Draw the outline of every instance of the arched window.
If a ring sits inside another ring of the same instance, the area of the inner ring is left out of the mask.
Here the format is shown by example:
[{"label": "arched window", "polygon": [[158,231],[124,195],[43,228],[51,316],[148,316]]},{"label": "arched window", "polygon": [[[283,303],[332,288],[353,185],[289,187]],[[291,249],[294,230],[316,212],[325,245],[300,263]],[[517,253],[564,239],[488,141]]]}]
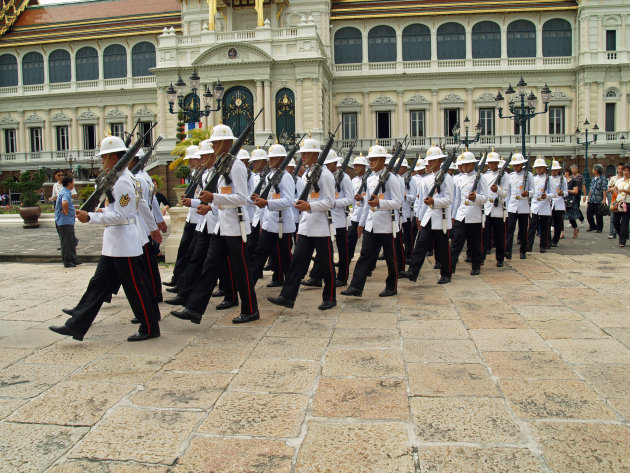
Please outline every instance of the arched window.
[{"label": "arched window", "polygon": [[[254,102],[252,93],[245,87],[241,86],[237,86],[230,89],[225,93],[223,103],[223,122],[231,128],[235,136],[239,136],[247,126],[249,122],[254,116]],[[253,135],[251,133],[245,141],[245,145],[254,145]]]},{"label": "arched window", "polygon": [[358,29],[351,27],[345,27],[335,32],[334,45],[335,64],[362,63],[362,37],[361,33]]},{"label": "arched window", "polygon": [[411,24],[404,28],[402,35],[402,45],[403,61],[431,60],[431,34],[430,30],[427,26],[419,24]]},{"label": "arched window", "polygon": [[156,57],[155,46],[148,42],[142,42],[135,45],[132,49],[132,77],[153,75],[148,69],[155,67],[156,63]]},{"label": "arched window", "polygon": [[536,57],[536,30],[535,26],[532,22],[525,20],[516,20],[508,25],[507,32],[507,41],[508,57],[512,58],[525,57]]},{"label": "arched window", "polygon": [[293,91],[287,88],[281,88],[276,95],[276,135],[280,140],[280,135],[284,132],[289,138],[295,135],[295,97]]},{"label": "arched window", "polygon": [[121,78],[127,76],[127,52],[124,46],[118,44],[114,44],[105,48],[103,55],[103,71],[104,79]]},{"label": "arched window", "polygon": [[48,63],[49,61],[49,83],[56,83],[71,82],[71,60],[70,53],[65,50],[59,49],[52,52],[49,56]]},{"label": "arched window", "polygon": [[490,21],[482,21],[482,22],[475,24],[472,29],[472,58],[501,58],[501,33],[499,25]]},{"label": "arched window", "polygon": [[18,85],[17,62],[17,58],[10,54],[4,54],[0,56],[0,87],[9,87]]},{"label": "arched window", "polygon": [[545,57],[572,56],[572,29],[570,23],[563,19],[552,19],[543,24],[542,40],[543,42],[543,56]]},{"label": "arched window", "polygon": [[368,62],[392,62],[396,61],[396,32],[392,27],[383,25],[381,26],[377,26],[371,29],[368,34]]},{"label": "arched window", "polygon": [[99,66],[98,53],[96,49],[92,47],[85,47],[78,50],[75,57],[76,79],[78,81],[97,80],[99,75]]},{"label": "arched window", "polygon": [[29,52],[22,58],[22,81],[23,85],[27,85],[44,84],[44,62],[42,54],[35,52]]},{"label": "arched window", "polygon": [[450,22],[440,26],[437,31],[437,51],[439,60],[450,59],[466,59],[466,50],[465,29],[461,24]]}]

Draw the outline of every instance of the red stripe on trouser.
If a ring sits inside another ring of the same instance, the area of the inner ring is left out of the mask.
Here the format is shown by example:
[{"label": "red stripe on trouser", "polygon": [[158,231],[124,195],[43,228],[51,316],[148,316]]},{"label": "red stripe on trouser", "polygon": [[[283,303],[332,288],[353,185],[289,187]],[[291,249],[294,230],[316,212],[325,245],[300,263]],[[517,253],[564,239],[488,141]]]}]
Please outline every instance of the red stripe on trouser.
[{"label": "red stripe on trouser", "polygon": [[277,241],[276,245],[278,261],[278,272],[280,276],[280,280],[283,280],[282,265],[280,252],[279,245],[280,244],[280,240]]},{"label": "red stripe on trouser", "polygon": [[349,268],[350,255],[349,254],[348,241],[347,236],[348,232],[346,230],[345,234],[346,262],[344,270],[345,281],[348,278]]},{"label": "red stripe on trouser", "polygon": [[400,246],[402,256],[403,268],[406,266],[406,259],[403,245],[402,240],[402,235],[399,239],[398,237],[399,244],[399,248]]},{"label": "red stripe on trouser", "polygon": [[481,248],[482,258],[483,258],[484,249],[483,240],[484,242],[483,235],[484,230],[483,228],[483,224],[481,227]]},{"label": "red stripe on trouser", "polygon": [[136,283],[135,278],[132,267],[130,258],[128,258],[128,262],[131,276],[132,276],[132,280],[142,307],[143,312],[147,325],[148,334],[150,335],[151,334],[150,330],[150,326],[147,313],[139,290]]},{"label": "red stripe on trouser", "polygon": [[249,303],[249,314],[253,313],[253,309],[251,295],[251,285],[249,280],[248,271],[247,265],[244,257],[245,255],[244,251],[245,251],[244,245],[242,240],[241,239],[242,255],[241,253],[243,265],[245,272],[247,282],[247,286]]},{"label": "red stripe on trouser", "polygon": [[[447,244],[448,252],[448,270],[449,276],[452,275],[451,256],[451,249],[450,244]],[[451,231],[447,230],[447,243],[450,238],[450,232]]]},{"label": "red stripe on trouser", "polygon": [[335,281],[333,269],[332,250],[332,245],[330,237],[327,240],[327,247],[329,255],[329,260],[331,276],[331,290],[330,301],[334,300],[333,294],[334,296],[335,286]]},{"label": "red stripe on trouser", "polygon": [[393,238],[392,242],[393,258],[393,260],[395,268],[395,276],[394,291],[397,291],[397,282],[398,274],[397,261],[395,247],[395,242]]},{"label": "red stripe on trouser", "polygon": [[157,294],[156,287],[152,271],[150,259],[148,251],[149,251],[148,247],[149,246],[145,245],[146,256],[147,258],[147,262],[151,278],[152,284],[152,289],[155,297],[157,298]]},{"label": "red stripe on trouser", "polygon": [[235,285],[231,267],[231,265],[229,257],[227,259],[229,273],[231,286],[232,288],[232,302],[234,302],[237,300],[236,289],[236,285]]}]

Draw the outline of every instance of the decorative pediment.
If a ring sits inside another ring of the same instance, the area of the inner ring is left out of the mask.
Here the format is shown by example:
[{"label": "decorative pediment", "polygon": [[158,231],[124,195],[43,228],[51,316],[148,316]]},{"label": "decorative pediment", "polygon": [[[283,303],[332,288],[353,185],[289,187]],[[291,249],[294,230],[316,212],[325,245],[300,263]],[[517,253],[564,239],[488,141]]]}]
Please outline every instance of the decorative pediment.
[{"label": "decorative pediment", "polygon": [[61,111],[55,114],[51,117],[51,121],[56,122],[65,121],[69,121],[72,119],[71,118]]},{"label": "decorative pediment", "polygon": [[127,116],[117,109],[113,109],[106,114],[106,118],[108,119],[125,118]]},{"label": "decorative pediment", "polygon": [[552,92],[550,97],[550,101],[570,101],[571,99],[566,93],[559,91],[556,91]]},{"label": "decorative pediment", "polygon": [[140,117],[153,117],[155,116],[155,112],[145,107],[140,109],[135,112],[135,116]]},{"label": "decorative pediment", "polygon": [[86,112],[81,113],[79,117],[82,120],[95,120],[98,118],[94,113],[90,111],[86,111]]},{"label": "decorative pediment", "polygon": [[478,102],[489,102],[494,103],[495,101],[495,95],[490,92],[485,92],[485,93],[479,96],[476,100]]},{"label": "decorative pediment", "polygon": [[269,63],[274,62],[273,58],[261,49],[246,43],[227,43],[210,48],[202,52],[192,63],[193,66],[210,66],[214,67],[218,65],[252,63]]},{"label": "decorative pediment", "polygon": [[411,97],[404,103],[409,105],[422,104],[426,104],[431,102],[425,97],[421,95],[415,95]]},{"label": "decorative pediment", "polygon": [[346,107],[356,107],[360,106],[360,103],[355,99],[351,97],[345,97],[339,104],[339,106]]},{"label": "decorative pediment", "polygon": [[372,102],[372,105],[395,105],[395,102],[390,98],[386,96],[381,96]]},{"label": "decorative pediment", "polygon": [[39,123],[43,122],[43,120],[39,115],[35,114],[31,114],[25,118],[25,122],[28,123]]},{"label": "decorative pediment", "polygon": [[11,116],[9,116],[11,115],[3,117],[0,121],[0,125],[17,125],[18,123],[18,121]]},{"label": "decorative pediment", "polygon": [[451,93],[447,95],[439,102],[444,103],[463,103],[464,99],[460,96],[459,95],[454,93]]}]

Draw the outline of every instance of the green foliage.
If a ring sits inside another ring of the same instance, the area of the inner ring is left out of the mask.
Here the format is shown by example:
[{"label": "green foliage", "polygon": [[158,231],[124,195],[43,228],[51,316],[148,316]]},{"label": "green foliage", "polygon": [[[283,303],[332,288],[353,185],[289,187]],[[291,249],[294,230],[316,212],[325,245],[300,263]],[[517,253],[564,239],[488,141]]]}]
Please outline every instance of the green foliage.
[{"label": "green foliage", "polygon": [[79,194],[79,198],[83,201],[86,201],[95,190],[96,189],[92,186],[88,185],[80,190]]},{"label": "green foliage", "polygon": [[190,167],[187,165],[183,164],[179,166],[175,172],[175,177],[179,179],[185,179],[189,177],[191,173]]},{"label": "green foliage", "polygon": [[193,145],[199,145],[203,141],[209,138],[211,133],[211,129],[194,129],[184,134],[184,139],[178,142],[174,149],[170,152],[172,156],[185,157],[185,152],[187,147]]},{"label": "green foliage", "polygon": [[31,207],[38,206],[39,202],[39,196],[35,191],[40,189],[43,183],[46,179],[46,175],[42,169],[40,169],[32,175],[30,171],[25,171],[20,175],[19,182],[14,182],[10,180],[6,180],[4,183],[10,190],[14,190],[21,193],[20,198],[23,207]]},{"label": "green foliage", "polygon": [[155,174],[153,175],[151,175],[152,180],[155,180],[156,182],[156,188],[158,188],[159,189],[162,185],[162,179],[159,175]]},{"label": "green foliage", "polygon": [[178,113],[177,131],[176,136],[177,140],[177,144],[182,141],[185,140],[186,136],[185,129],[184,114],[182,110],[180,109]]}]

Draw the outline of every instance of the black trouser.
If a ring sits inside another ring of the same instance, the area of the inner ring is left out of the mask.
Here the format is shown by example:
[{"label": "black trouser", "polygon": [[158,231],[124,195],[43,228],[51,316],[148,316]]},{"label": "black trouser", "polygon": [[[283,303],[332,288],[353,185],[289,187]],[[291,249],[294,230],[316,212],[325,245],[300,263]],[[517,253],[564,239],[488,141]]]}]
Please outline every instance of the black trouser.
[{"label": "black trouser", "polygon": [[599,214],[599,209],[602,203],[592,203],[588,202],[587,205],[587,220],[589,224],[589,230],[595,230],[599,232],[603,231],[603,216]]},{"label": "black trouser", "polygon": [[549,228],[551,220],[551,216],[538,215],[538,214],[533,213],[529,223],[529,227],[527,237],[527,248],[529,252],[533,247],[534,241],[539,225],[541,229],[540,240],[540,249],[546,249],[548,245]]},{"label": "black trouser", "polygon": [[282,239],[278,238],[278,233],[268,232],[265,230],[261,230],[257,246],[250,261],[249,269],[255,283],[259,279],[259,275],[262,271],[268,258],[271,257],[273,262],[272,265],[276,264],[277,272],[273,275],[278,278],[273,280],[284,281],[286,275],[291,261],[291,250],[290,248],[291,234],[287,233],[283,234]]},{"label": "black trouser", "polygon": [[151,294],[146,276],[143,276],[143,256],[131,257],[111,257],[101,255],[94,274],[89,283],[85,293],[80,302],[74,310],[74,315],[66,322],[66,326],[83,334],[87,332],[97,315],[106,297],[110,295],[113,282],[117,281],[121,282],[127,298],[134,314],[140,323],[139,332],[143,334],[160,334],[158,322],[160,315],[158,306]]},{"label": "black trouser", "polygon": [[[247,238],[246,249],[247,249],[249,258],[251,259],[257,247],[261,229],[260,224],[251,227],[251,231]],[[262,274],[259,276],[262,277]]]},{"label": "black trouser", "polygon": [[314,251],[316,251],[317,260],[319,261],[324,284],[322,295],[323,301],[336,301],[335,278],[335,269],[333,263],[333,251],[330,237],[310,237],[303,235],[297,235],[295,248],[291,265],[288,272],[280,295],[288,300],[295,301],[300,287],[300,283],[302,279],[306,274],[310,265],[311,259]]},{"label": "black trouser", "polygon": [[59,225],[57,228],[61,246],[61,254],[64,265],[74,264],[78,262],[76,252],[76,248],[78,240],[76,238],[73,224],[69,224],[67,225]]},{"label": "black trouser", "polygon": [[149,279],[147,286],[151,289],[151,293],[157,302],[162,302],[163,298],[162,293],[162,286],[157,257],[153,240],[149,236],[149,242],[143,246],[143,256],[145,259],[145,263],[147,267]]},{"label": "black trouser", "polygon": [[195,232],[194,245],[191,249],[188,262],[183,273],[181,274],[178,286],[178,296],[186,302],[193,289],[197,291],[203,288],[197,286],[195,282],[197,278],[202,272],[204,262],[207,254],[210,241],[214,236],[207,233],[208,231],[204,230],[200,232]]},{"label": "black trouser", "polygon": [[517,222],[518,222],[518,239],[520,242],[520,253],[527,253],[527,240],[528,224],[529,214],[519,214],[510,212],[508,215],[507,226],[506,246],[505,251],[506,254],[511,256],[514,236]]},{"label": "black trouser", "polygon": [[473,270],[480,270],[482,255],[482,226],[481,222],[477,223],[467,223],[464,221],[455,220],[453,230],[453,241],[451,251],[451,259],[452,271],[454,274],[459,256],[463,248],[465,241],[467,244],[467,249],[470,255]]},{"label": "black trouser", "polygon": [[397,267],[402,271],[406,266],[406,260],[402,231],[398,231],[394,239],[394,243]]},{"label": "black trouser", "polygon": [[561,234],[564,229],[564,216],[565,210],[552,210],[552,226],[554,227],[554,231],[553,236],[551,240],[553,244],[558,244]]},{"label": "black trouser", "polygon": [[414,240],[411,220],[406,220],[402,225],[402,238],[404,246],[404,250],[405,260],[409,260],[411,256],[413,249]]},{"label": "black trouser", "polygon": [[441,276],[450,277],[451,260],[449,244],[449,233],[444,233],[442,229],[438,230],[432,230],[432,223],[430,218],[427,225],[420,230],[417,237],[409,264],[409,271],[417,278],[429,250],[434,250],[436,262],[440,263],[440,268]]},{"label": "black trouser", "polygon": [[374,233],[370,231],[363,232],[362,246],[359,258],[356,264],[350,286],[363,291],[367,278],[369,274],[375,266],[379,254],[382,246],[388,270],[388,275],[386,279],[386,290],[397,291],[398,272],[404,270],[398,266],[396,257],[395,244],[395,240],[391,233]]},{"label": "black trouser", "polygon": [[484,253],[483,258],[485,261],[485,255],[488,253],[492,242],[496,252],[496,259],[498,263],[504,261],[505,249],[506,220],[505,222],[502,217],[486,217],[485,227],[483,231],[483,243]]},{"label": "black trouser", "polygon": [[616,232],[619,237],[619,244],[623,244],[625,245],[628,239],[629,228],[630,214],[630,204],[628,204],[628,210],[624,212],[613,212],[612,217]]},{"label": "black trouser", "polygon": [[184,226],[183,232],[178,249],[176,261],[173,271],[173,273],[171,281],[176,284],[181,276],[182,276],[190,259],[192,253],[189,249],[194,248],[194,240],[197,233],[195,230],[196,224],[186,222]]},{"label": "black trouser", "polygon": [[208,305],[212,293],[221,274],[221,268],[226,268],[230,276],[230,283],[226,282],[226,286],[231,284],[233,291],[238,291],[241,299],[241,314],[250,315],[258,310],[257,301],[254,286],[254,281],[248,269],[248,256],[245,244],[240,236],[224,236],[216,235],[210,241],[201,273],[195,282],[195,289],[190,294],[186,303],[186,308],[200,314],[204,313]]},{"label": "black trouser", "polygon": [[[347,236],[348,232],[345,227],[336,228],[336,245],[338,253],[338,262],[339,264],[337,272],[337,279],[341,281],[347,281],[349,274],[349,253],[348,238]],[[319,258],[317,258],[310,273],[310,278],[321,281],[323,276],[320,264],[319,263]]]},{"label": "black trouser", "polygon": [[356,246],[358,241],[358,230],[359,222],[352,221],[347,233],[348,247],[348,264],[353,260],[354,254],[356,250]]}]

